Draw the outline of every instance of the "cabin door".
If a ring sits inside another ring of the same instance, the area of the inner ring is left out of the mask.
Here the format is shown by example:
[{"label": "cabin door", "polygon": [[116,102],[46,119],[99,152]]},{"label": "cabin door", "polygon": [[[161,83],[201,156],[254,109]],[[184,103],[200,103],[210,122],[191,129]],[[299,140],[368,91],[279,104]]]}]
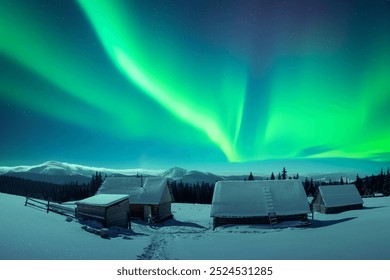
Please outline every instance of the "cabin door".
[{"label": "cabin door", "polygon": [[144,219],[147,221],[151,220],[152,216],[151,206],[145,205],[144,208]]}]

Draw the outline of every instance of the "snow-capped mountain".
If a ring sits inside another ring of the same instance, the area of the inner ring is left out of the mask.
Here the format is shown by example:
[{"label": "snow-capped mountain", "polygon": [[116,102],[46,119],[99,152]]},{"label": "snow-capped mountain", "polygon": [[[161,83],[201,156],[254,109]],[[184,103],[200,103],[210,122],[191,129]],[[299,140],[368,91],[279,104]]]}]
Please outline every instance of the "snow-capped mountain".
[{"label": "snow-capped mountain", "polygon": [[28,172],[37,174],[56,175],[74,175],[91,176],[97,172],[101,172],[108,175],[119,174],[130,176],[131,175],[136,175],[137,173],[141,173],[151,175],[155,175],[159,174],[162,170],[150,170],[138,168],[132,169],[114,169],[98,167],[93,167],[54,161],[49,161],[42,164],[31,166],[2,167],[0,167],[0,175],[7,173]]},{"label": "snow-capped mountain", "polygon": [[178,167],[173,167],[164,172],[160,174],[160,176],[177,181],[181,181],[184,183],[189,183],[191,184],[205,182],[210,183],[214,183],[221,180],[225,180],[224,176],[219,176],[212,173],[207,172],[203,172],[195,170],[188,171],[185,169]]},{"label": "snow-capped mountain", "polygon": [[[145,176],[161,176],[179,182],[194,184],[203,182],[214,183],[221,180],[243,180],[248,177],[249,173],[245,175],[233,175],[221,176],[208,172],[204,172],[196,170],[188,170],[178,167],[173,167],[165,171],[161,170],[155,170],[138,168],[128,169],[116,169],[100,167],[82,166],[84,165],[66,163],[55,161],[49,161],[38,165],[28,166],[0,167],[0,175],[8,175],[37,181],[41,181],[60,184],[72,182],[86,183],[90,181],[92,175],[99,171],[105,176],[133,176],[137,174],[142,174]],[[356,174],[349,172],[337,172],[333,173],[321,173],[302,175],[299,177],[303,180],[312,178],[316,181],[336,181],[341,179],[339,177],[348,178],[348,181],[352,181],[356,178]],[[255,179],[263,179],[267,176],[255,176]]]},{"label": "snow-capped mountain", "polygon": [[129,176],[138,174],[153,175],[157,175],[161,173],[161,170],[151,170],[136,168],[138,169],[114,169],[98,167],[92,167],[75,164],[66,163],[54,161],[49,161],[42,164],[30,166],[0,167],[0,175],[8,175],[37,181],[41,181],[60,184],[72,182],[86,183],[90,181],[92,175],[100,171],[103,175],[112,176]]},{"label": "snow-capped mountain", "polygon": [[216,175],[212,173],[207,172],[203,172],[195,170],[191,171],[189,171],[183,176],[182,181],[185,182],[192,183],[203,182],[214,183],[218,181],[225,180],[225,178],[221,176]]},{"label": "snow-capped mountain", "polygon": [[98,167],[92,167],[75,164],[66,163],[54,161],[49,161],[42,164],[30,166],[0,167],[0,175],[8,175],[37,181],[41,181],[53,183],[65,183],[74,182],[85,183],[90,181],[92,175],[98,172],[108,176],[132,176],[138,174],[142,174],[145,176],[161,176],[169,179],[186,183],[192,183],[203,182],[214,183],[220,180],[225,180],[224,176],[219,176],[212,173],[193,170],[191,171],[178,167],[173,167],[165,171],[159,170],[152,170],[136,168],[134,169],[114,169]]},{"label": "snow-capped mountain", "polygon": [[173,167],[161,173],[160,176],[170,179],[175,180],[180,180],[187,172],[188,171],[184,169],[179,167]]}]

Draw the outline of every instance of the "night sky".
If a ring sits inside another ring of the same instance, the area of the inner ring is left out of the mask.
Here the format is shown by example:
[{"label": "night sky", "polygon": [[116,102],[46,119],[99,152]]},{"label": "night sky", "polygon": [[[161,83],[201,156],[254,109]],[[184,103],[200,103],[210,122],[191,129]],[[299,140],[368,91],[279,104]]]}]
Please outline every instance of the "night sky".
[{"label": "night sky", "polygon": [[32,164],[50,160],[111,167],[167,168],[174,165],[204,169],[231,163],[259,163],[273,161],[312,160],[328,162],[382,163],[386,168],[390,161],[390,2],[385,0],[352,1],[348,0],[224,1],[181,0],[163,1],[62,1],[58,0],[24,1],[0,1],[0,165]]}]

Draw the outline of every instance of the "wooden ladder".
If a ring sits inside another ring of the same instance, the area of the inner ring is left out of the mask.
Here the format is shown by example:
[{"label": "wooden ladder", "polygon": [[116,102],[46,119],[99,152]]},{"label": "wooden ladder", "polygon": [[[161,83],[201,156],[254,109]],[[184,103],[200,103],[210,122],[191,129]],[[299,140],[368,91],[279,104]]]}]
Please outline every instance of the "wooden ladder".
[{"label": "wooden ladder", "polygon": [[272,228],[276,227],[278,223],[276,213],[274,207],[272,195],[269,188],[267,187],[265,188],[264,189],[264,193],[266,204],[266,206],[268,214],[269,222],[272,227]]},{"label": "wooden ladder", "polygon": [[269,214],[268,212],[269,221],[271,225],[273,228],[277,226],[278,223],[276,213],[274,212],[270,212]]}]

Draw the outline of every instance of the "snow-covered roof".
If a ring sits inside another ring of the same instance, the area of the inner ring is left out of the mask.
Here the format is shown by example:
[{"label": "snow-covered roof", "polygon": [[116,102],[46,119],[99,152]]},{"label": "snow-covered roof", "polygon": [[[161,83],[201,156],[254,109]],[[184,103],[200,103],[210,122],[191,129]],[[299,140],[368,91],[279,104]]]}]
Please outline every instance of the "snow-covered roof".
[{"label": "snow-covered roof", "polygon": [[130,195],[132,191],[142,187],[144,179],[142,180],[141,181],[141,177],[110,177],[106,178],[102,185],[99,189],[97,193],[98,194],[126,194]]},{"label": "snow-covered roof", "polygon": [[292,215],[297,214],[310,213],[307,197],[301,181],[297,180],[266,180],[262,181],[218,181],[215,186],[210,215],[212,217],[255,217],[268,216],[270,205],[272,205],[276,215]]},{"label": "snow-covered roof", "polygon": [[321,195],[323,200],[326,207],[335,207],[351,205],[362,204],[363,201],[356,187],[352,183],[347,185],[333,185],[319,186],[318,189]]},{"label": "snow-covered roof", "polygon": [[160,177],[154,177],[142,178],[143,185],[141,185],[141,177],[108,177],[104,182],[101,187],[98,191],[98,194],[128,194],[131,204],[141,204],[158,205],[162,198],[167,181],[166,178]]},{"label": "snow-covered roof", "polygon": [[128,199],[128,195],[110,194],[99,194],[76,202],[76,205],[85,205],[98,206],[105,207],[113,205],[123,200]]}]

